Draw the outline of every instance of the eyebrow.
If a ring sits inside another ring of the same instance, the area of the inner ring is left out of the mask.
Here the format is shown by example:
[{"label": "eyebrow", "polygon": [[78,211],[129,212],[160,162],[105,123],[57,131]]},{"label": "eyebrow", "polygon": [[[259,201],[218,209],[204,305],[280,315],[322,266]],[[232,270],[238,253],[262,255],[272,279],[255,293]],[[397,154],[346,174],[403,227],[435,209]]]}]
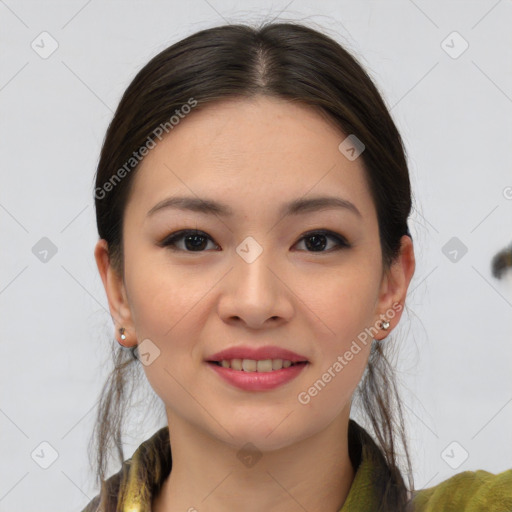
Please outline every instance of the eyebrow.
[{"label": "eyebrow", "polygon": [[[329,209],[344,209],[353,213],[361,218],[361,213],[353,203],[345,199],[333,196],[320,196],[309,198],[300,198],[284,204],[279,211],[279,217],[304,214]],[[232,217],[235,213],[228,205],[212,200],[194,197],[180,196],[176,196],[162,200],[150,209],[147,214],[149,217],[159,210],[170,208],[207,214],[217,215],[223,217]]]}]

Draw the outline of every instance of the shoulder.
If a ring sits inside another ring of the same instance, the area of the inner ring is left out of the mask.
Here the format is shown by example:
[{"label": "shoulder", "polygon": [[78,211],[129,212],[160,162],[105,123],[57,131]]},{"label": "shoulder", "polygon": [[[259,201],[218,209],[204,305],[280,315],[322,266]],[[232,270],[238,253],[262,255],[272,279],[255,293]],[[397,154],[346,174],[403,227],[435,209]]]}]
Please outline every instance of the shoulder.
[{"label": "shoulder", "polygon": [[166,426],[157,431],[154,435],[142,443],[135,451],[131,458],[123,461],[120,471],[101,483],[100,493],[91,500],[81,512],[115,512],[119,510],[149,510],[153,492],[159,489],[170,472],[172,465],[172,460],[170,448],[168,427]]},{"label": "shoulder", "polygon": [[495,474],[482,470],[461,472],[432,487],[412,492],[412,511],[418,512],[512,512],[512,468],[501,473]]}]

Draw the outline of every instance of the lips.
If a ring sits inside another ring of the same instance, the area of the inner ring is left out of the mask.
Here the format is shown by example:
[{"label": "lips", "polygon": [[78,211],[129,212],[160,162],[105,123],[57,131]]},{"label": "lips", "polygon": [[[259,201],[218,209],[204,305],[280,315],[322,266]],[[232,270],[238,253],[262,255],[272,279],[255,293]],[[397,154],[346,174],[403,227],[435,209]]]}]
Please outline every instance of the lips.
[{"label": "lips", "polygon": [[288,360],[293,363],[302,362],[309,362],[306,357],[289,350],[284,349],[276,346],[269,346],[256,348],[245,346],[239,346],[237,347],[231,347],[216,353],[206,358],[207,362],[219,362],[225,360],[241,359],[260,360],[277,359]]}]

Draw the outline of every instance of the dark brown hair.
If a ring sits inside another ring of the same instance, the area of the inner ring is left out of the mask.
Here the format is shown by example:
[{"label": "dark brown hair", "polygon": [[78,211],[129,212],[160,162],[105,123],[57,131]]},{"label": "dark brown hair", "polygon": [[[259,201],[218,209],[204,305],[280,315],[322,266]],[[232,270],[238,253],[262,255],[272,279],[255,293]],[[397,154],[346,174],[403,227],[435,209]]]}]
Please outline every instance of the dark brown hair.
[{"label": "dark brown hair", "polygon": [[[96,175],[95,203],[99,236],[108,242],[111,264],[123,275],[123,217],[142,148],[159,141],[163,126],[166,133],[172,133],[172,116],[185,112],[184,105],[194,106],[195,110],[222,99],[250,97],[259,94],[295,101],[314,108],[337,126],[342,134],[356,136],[366,147],[361,155],[367,180],[377,211],[383,266],[386,270],[399,254],[401,237],[408,232],[407,221],[411,208],[410,181],[402,139],[375,85],[359,63],[338,43],[326,35],[299,23],[266,23],[256,28],[240,24],[222,26],[200,31],[170,46],[150,60],[138,73],[125,91],[105,136]],[[382,501],[382,511],[404,511],[408,491],[400,470],[398,439],[403,447],[410,490],[412,487],[412,471],[401,408],[393,371],[381,342],[374,341],[366,370],[358,388],[358,397],[389,470],[389,478]],[[109,447],[114,444],[121,463],[123,459],[122,441],[123,418],[129,393],[127,388],[140,365],[133,351],[127,353],[113,341],[114,367],[102,391],[94,433],[97,483],[105,478]]]}]

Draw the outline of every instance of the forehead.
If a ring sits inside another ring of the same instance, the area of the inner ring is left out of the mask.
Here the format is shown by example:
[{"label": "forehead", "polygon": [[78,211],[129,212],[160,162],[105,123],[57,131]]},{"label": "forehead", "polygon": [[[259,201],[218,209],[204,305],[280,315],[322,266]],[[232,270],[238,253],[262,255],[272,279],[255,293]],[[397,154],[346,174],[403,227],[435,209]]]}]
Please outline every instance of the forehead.
[{"label": "forehead", "polygon": [[232,206],[237,213],[251,215],[273,204],[280,205],[303,196],[335,195],[353,202],[363,215],[375,215],[361,158],[351,161],[339,151],[338,146],[346,137],[333,122],[310,107],[294,102],[268,97],[259,96],[249,99],[228,100],[208,105],[185,116],[145,157],[135,174],[129,207],[144,210],[144,215],[157,203],[173,195],[184,195],[217,199]]}]

